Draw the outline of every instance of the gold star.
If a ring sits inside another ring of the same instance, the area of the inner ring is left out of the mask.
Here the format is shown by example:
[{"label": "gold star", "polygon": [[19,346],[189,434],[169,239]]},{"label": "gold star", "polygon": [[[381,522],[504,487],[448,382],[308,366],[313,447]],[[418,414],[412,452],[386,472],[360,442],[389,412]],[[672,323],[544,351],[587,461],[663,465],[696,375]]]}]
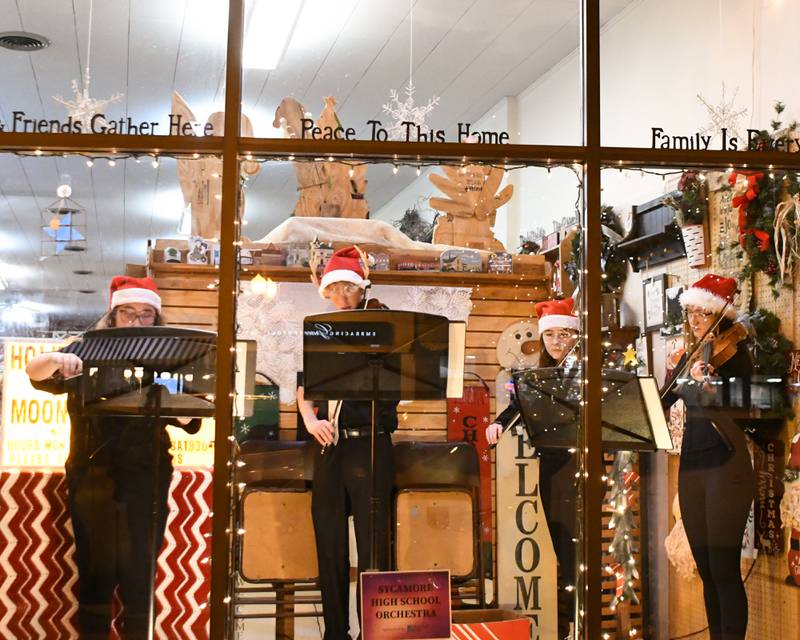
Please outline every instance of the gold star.
[{"label": "gold star", "polygon": [[627,351],[623,352],[624,358],[623,363],[626,367],[629,363],[635,366],[639,364],[636,355],[636,351],[633,345],[628,345]]}]

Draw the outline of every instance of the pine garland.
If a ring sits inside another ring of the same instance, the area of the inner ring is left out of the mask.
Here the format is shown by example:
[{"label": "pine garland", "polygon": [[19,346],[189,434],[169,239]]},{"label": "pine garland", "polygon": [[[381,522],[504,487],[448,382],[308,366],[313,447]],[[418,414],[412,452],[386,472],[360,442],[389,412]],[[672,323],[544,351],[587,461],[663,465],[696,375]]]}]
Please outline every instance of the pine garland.
[{"label": "pine garland", "polygon": [[[617,250],[617,246],[624,233],[622,226],[614,211],[612,206],[605,205],[601,206],[601,225],[603,229],[601,244],[602,293],[620,293],[627,277],[627,261],[624,255]],[[582,268],[581,262],[582,244],[582,230],[573,236],[570,259],[564,267],[571,281],[577,285]]]},{"label": "pine garland", "polygon": [[615,456],[610,481],[610,494],[606,503],[612,515],[608,527],[614,531],[613,540],[609,547],[609,552],[613,560],[605,569],[608,574],[615,576],[616,584],[610,605],[613,610],[621,602],[626,600],[635,605],[639,603],[634,586],[634,580],[640,578],[634,555],[637,551],[633,536],[635,525],[633,511],[635,504],[634,488],[638,487],[639,476],[635,469],[639,456],[634,452],[619,451]]}]

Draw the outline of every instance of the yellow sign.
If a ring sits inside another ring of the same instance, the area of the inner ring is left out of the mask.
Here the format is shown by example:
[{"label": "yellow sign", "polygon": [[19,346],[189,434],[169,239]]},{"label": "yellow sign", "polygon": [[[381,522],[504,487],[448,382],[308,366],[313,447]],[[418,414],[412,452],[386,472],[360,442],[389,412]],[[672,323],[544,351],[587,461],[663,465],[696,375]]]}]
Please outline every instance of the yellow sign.
[{"label": "yellow sign", "polygon": [[0,465],[17,467],[63,467],[69,448],[69,417],[67,413],[67,394],[57,396],[33,389],[24,368],[30,360],[41,353],[57,350],[64,346],[64,341],[27,339],[23,340],[5,339],[2,416],[2,431]]},{"label": "yellow sign", "polygon": [[[53,395],[33,388],[25,371],[26,364],[34,357],[42,353],[58,350],[65,345],[65,341],[38,339],[5,339],[4,344],[4,363],[2,413],[2,432],[0,436],[0,467],[63,467],[69,451],[70,424],[67,409],[67,394]],[[211,467],[213,463],[214,419],[204,419],[200,431],[192,435],[177,427],[167,427],[171,440],[171,452],[175,467]]]}]

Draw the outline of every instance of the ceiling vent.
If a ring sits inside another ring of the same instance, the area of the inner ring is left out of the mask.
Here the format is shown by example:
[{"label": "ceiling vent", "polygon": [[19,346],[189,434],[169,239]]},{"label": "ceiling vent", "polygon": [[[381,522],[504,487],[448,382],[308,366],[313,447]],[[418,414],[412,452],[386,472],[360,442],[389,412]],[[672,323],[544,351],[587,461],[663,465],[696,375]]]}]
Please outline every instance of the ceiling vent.
[{"label": "ceiling vent", "polygon": [[41,50],[50,46],[50,41],[44,37],[33,33],[23,32],[2,32],[0,35],[0,47],[15,51],[31,52]]}]

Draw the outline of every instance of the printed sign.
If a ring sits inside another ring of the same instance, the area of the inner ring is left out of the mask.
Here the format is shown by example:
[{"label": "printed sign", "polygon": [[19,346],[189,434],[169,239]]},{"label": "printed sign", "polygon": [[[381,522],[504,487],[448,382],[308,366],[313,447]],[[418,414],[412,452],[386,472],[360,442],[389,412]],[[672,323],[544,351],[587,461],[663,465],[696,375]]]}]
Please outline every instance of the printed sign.
[{"label": "printed sign", "polygon": [[448,571],[408,571],[404,572],[378,572],[361,574],[362,619],[361,623],[363,640],[450,640],[450,577]]},{"label": "printed sign", "polygon": [[33,388],[25,371],[26,366],[30,360],[42,353],[58,350],[65,345],[65,341],[25,339],[21,340],[4,340],[4,364],[2,418],[2,453],[0,460],[1,466],[32,467],[63,467],[69,450],[69,420],[66,394],[56,396]]},{"label": "printed sign", "polygon": [[539,463],[525,433],[512,433],[505,434],[500,440],[496,449],[497,469],[496,473],[497,513],[509,515],[497,519],[498,607],[529,615],[532,621],[532,640],[557,638],[557,567],[554,549],[539,494]]},{"label": "printed sign", "polygon": [[[56,468],[63,467],[69,451],[70,433],[70,423],[67,411],[67,394],[55,395],[34,389],[25,371],[26,364],[37,355],[62,348],[66,343],[62,340],[30,339],[6,339],[4,343],[4,370],[2,390],[2,431],[0,435],[0,467],[27,467]],[[171,452],[175,467],[209,467],[213,466],[214,419],[204,419],[200,431],[192,435],[177,427],[166,427],[171,439]]]}]

